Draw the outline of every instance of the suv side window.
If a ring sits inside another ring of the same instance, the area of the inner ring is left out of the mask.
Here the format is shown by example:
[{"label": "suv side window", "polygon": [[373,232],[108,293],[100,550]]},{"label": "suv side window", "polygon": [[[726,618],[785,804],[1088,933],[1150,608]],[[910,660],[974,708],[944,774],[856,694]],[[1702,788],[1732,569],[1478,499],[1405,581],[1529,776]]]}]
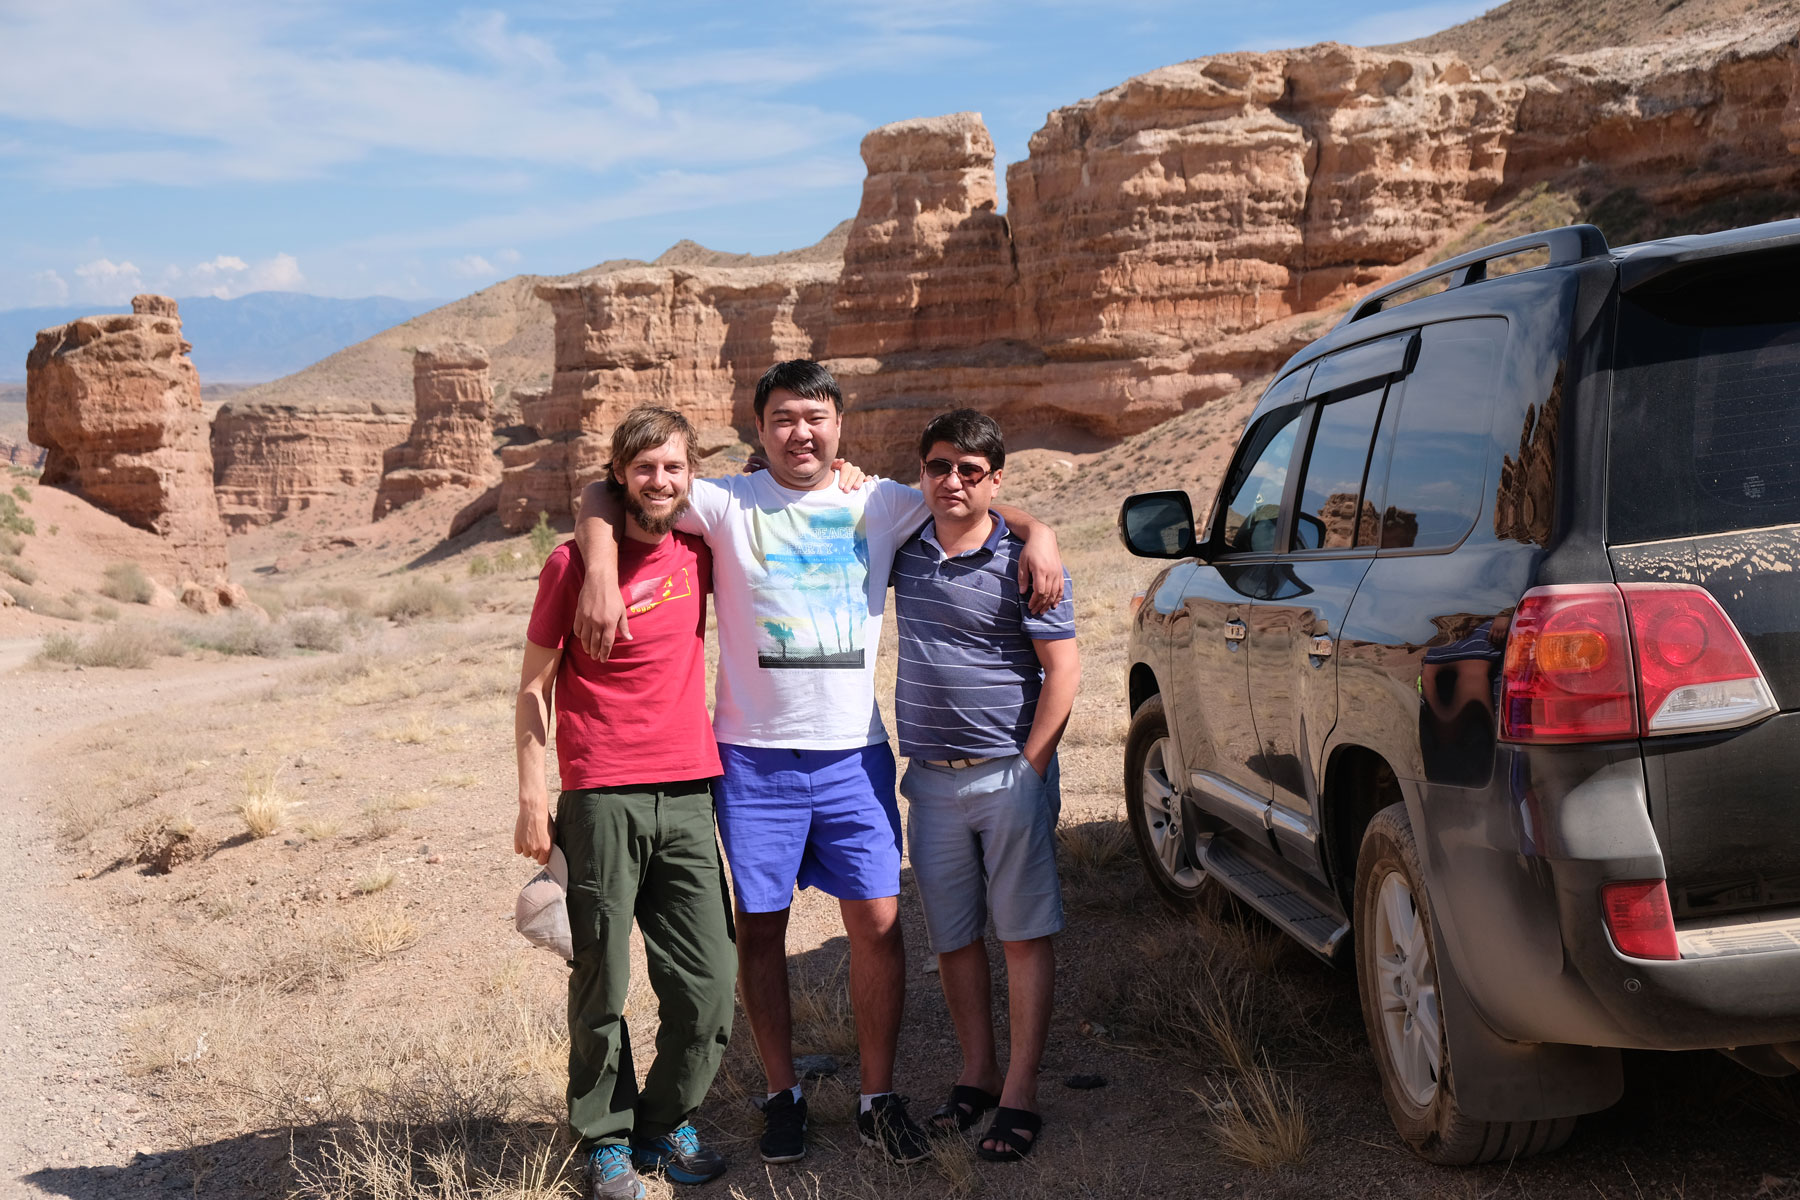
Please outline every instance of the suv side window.
[{"label": "suv side window", "polygon": [[1221,543],[1225,551],[1237,553],[1267,553],[1279,549],[1281,504],[1296,441],[1302,407],[1298,402],[1269,411],[1256,423],[1244,439],[1237,464],[1221,495],[1222,522]]},{"label": "suv side window", "polygon": [[1373,545],[1379,524],[1374,508],[1364,500],[1364,479],[1375,429],[1380,415],[1384,389],[1379,385],[1360,394],[1320,406],[1302,480],[1292,550],[1339,549]]},{"label": "suv side window", "polygon": [[[1371,500],[1382,507],[1381,548],[1445,549],[1459,544],[1472,528],[1483,504],[1493,411],[1507,329],[1504,318],[1477,318],[1423,326],[1419,362],[1401,385],[1392,387],[1366,488]],[[1385,489],[1378,485],[1385,461]]]}]

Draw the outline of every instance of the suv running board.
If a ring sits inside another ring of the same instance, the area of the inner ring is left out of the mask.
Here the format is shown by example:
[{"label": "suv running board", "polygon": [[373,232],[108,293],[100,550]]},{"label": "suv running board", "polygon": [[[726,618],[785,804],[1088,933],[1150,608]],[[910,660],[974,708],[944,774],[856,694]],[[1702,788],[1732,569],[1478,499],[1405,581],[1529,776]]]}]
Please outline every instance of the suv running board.
[{"label": "suv running board", "polygon": [[1197,847],[1204,871],[1319,957],[1334,965],[1350,927],[1348,922],[1324,910],[1312,898],[1265,865],[1216,836],[1205,837]]}]

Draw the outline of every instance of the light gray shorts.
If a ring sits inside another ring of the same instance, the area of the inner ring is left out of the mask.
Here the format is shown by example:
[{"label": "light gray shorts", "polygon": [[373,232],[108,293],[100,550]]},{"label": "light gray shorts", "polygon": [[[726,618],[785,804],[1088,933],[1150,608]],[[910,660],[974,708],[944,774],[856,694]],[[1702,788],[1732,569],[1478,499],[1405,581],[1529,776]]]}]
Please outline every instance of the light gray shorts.
[{"label": "light gray shorts", "polygon": [[1055,829],[1060,813],[1059,764],[1053,756],[1047,778],[1040,778],[1021,754],[968,767],[948,768],[912,760],[898,789],[910,802],[907,833],[908,847],[933,953],[948,953],[982,938],[991,912],[997,937],[1004,941],[1023,941],[1060,932],[1065,924],[1055,857]]}]

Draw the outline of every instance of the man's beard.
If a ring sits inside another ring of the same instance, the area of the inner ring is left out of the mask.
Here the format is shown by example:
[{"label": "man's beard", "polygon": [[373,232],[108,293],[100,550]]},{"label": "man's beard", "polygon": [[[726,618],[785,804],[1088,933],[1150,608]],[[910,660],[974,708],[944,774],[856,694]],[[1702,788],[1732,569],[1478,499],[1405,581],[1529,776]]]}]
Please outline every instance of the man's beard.
[{"label": "man's beard", "polygon": [[626,513],[649,535],[659,537],[671,531],[687,510],[689,502],[686,494],[677,498],[664,514],[659,516],[648,513],[635,496],[628,493],[625,500]]}]

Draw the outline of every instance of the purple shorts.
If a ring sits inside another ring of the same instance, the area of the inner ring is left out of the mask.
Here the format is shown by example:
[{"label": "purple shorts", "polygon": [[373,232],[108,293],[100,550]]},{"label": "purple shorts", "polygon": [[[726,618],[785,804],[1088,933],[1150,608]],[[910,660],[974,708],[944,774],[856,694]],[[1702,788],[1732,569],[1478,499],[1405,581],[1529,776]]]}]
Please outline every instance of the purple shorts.
[{"label": "purple shorts", "polygon": [[778,912],[791,906],[795,887],[816,887],[841,900],[867,900],[898,895],[901,860],[901,825],[895,793],[896,762],[887,742],[846,750],[814,750],[718,745],[724,772],[715,788],[717,824],[730,869],[738,907],[746,913]]}]

